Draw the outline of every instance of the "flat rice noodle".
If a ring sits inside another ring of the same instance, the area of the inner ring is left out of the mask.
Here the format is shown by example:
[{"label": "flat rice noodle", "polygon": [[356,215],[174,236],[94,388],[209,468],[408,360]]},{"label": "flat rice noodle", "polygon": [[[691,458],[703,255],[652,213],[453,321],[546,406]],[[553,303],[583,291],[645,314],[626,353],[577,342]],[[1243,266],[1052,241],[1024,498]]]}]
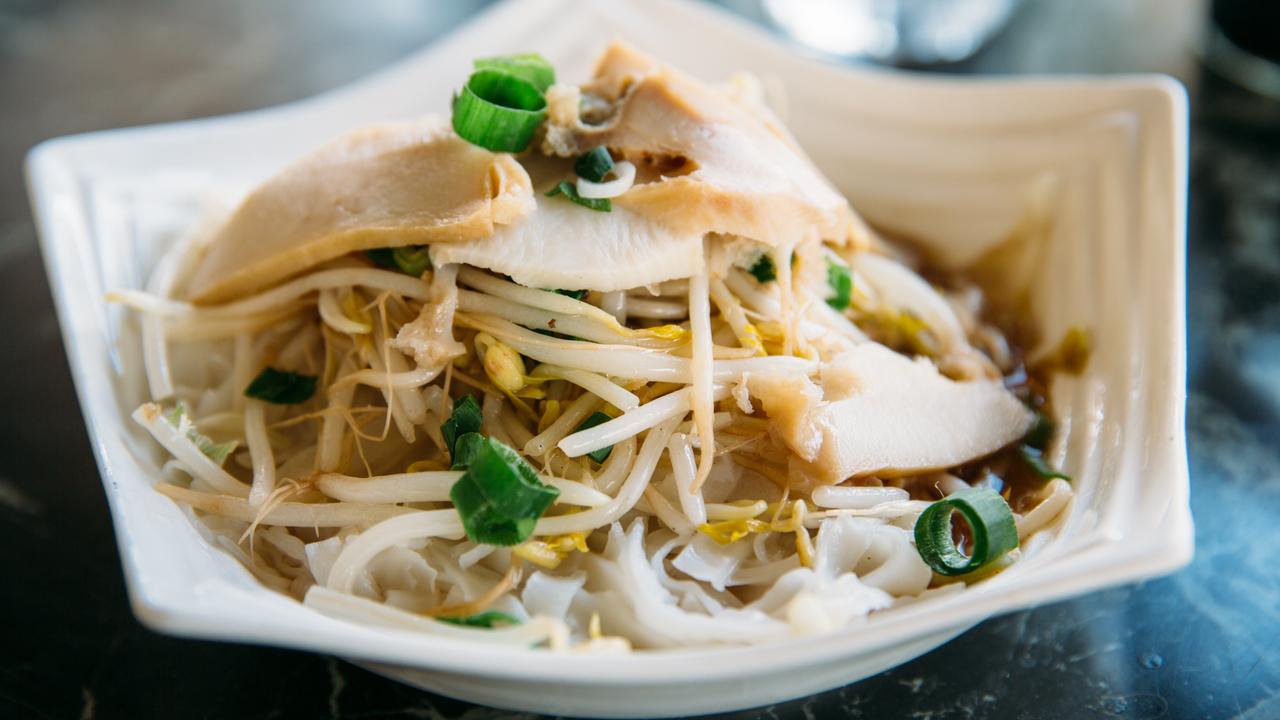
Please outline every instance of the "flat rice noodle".
[{"label": "flat rice noodle", "polygon": [[459,139],[444,119],[429,118],[417,121],[366,127],[334,140],[295,163],[251,193],[210,242],[189,283],[189,300],[200,303],[222,302],[274,284],[323,262],[351,252],[383,247],[472,240],[492,235],[496,227],[516,221],[533,209],[531,182],[526,172],[511,155],[493,153]]}]

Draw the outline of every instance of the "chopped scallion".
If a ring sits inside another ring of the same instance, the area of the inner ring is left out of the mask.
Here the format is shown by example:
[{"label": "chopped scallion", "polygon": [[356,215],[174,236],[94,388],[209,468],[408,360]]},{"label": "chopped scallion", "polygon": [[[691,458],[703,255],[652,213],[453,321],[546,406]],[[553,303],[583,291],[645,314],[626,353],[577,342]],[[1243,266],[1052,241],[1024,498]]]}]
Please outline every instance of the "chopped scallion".
[{"label": "chopped scallion", "polygon": [[432,267],[428,246],[422,245],[413,245],[391,248],[378,248],[365,251],[365,255],[378,265],[390,269],[399,271],[412,276],[419,277]]},{"label": "chopped scallion", "polygon": [[472,459],[486,438],[478,432],[467,432],[457,437],[453,447],[451,470],[466,470],[469,466]]},{"label": "chopped scallion", "polygon": [[1058,478],[1070,481],[1071,477],[1051,467],[1043,456],[1042,451],[1029,445],[1022,445],[1019,449],[1019,453],[1022,459],[1037,476],[1046,481]]},{"label": "chopped scallion", "polygon": [[[597,411],[583,421],[574,431],[577,432],[595,427],[612,419],[610,416],[602,412]],[[587,455],[597,463],[603,463],[609,456],[614,446],[610,445],[587,453]]]},{"label": "chopped scallion", "polygon": [[456,464],[458,457],[456,446],[458,439],[469,433],[478,433],[482,423],[482,411],[474,396],[468,394],[455,400],[452,414],[441,426],[441,432],[450,456]]},{"label": "chopped scallion", "polygon": [[501,626],[513,625],[520,625],[522,621],[507,613],[492,610],[468,616],[460,617],[436,617],[439,621],[461,626],[485,628],[490,629]]},{"label": "chopped scallion", "polygon": [[459,136],[471,143],[496,152],[521,152],[527,148],[536,129],[546,117],[546,101],[541,90],[534,84],[517,75],[498,69],[481,69],[473,73],[463,88],[454,98],[453,107],[452,126]]},{"label": "chopped scallion", "polygon": [[549,62],[538,53],[522,53],[512,55],[478,59],[474,61],[475,70],[491,70],[507,73],[527,82],[543,94],[555,81],[555,71]]},{"label": "chopped scallion", "polygon": [[853,284],[850,269],[828,258],[827,263],[827,281],[833,292],[832,296],[827,298],[826,302],[833,308],[839,311],[847,309],[851,302]]},{"label": "chopped scallion", "polygon": [[614,168],[615,164],[607,148],[603,146],[598,146],[577,158],[573,166],[575,174],[588,181],[598,183],[603,182],[608,173]]},{"label": "chopped scallion", "polygon": [[581,301],[587,296],[589,291],[584,289],[575,290],[555,289],[554,293],[572,298],[572,299]]},{"label": "chopped scallion", "polygon": [[1036,421],[1024,437],[1022,441],[1024,445],[1039,451],[1045,450],[1048,446],[1055,430],[1055,424],[1048,416],[1036,410]]},{"label": "chopped scallion", "polygon": [[267,367],[256,377],[244,391],[245,396],[276,404],[298,404],[306,401],[314,394],[317,383],[317,377]]},{"label": "chopped scallion", "polygon": [[558,183],[555,188],[545,194],[549,197],[563,195],[573,202],[587,208],[598,211],[611,212],[612,204],[610,199],[592,199],[582,198],[578,193],[576,188],[572,182],[566,180]]},{"label": "chopped scallion", "polygon": [[777,276],[777,271],[775,263],[772,257],[768,252],[763,252],[755,261],[748,271],[752,274],[759,283],[765,283],[776,280]]},{"label": "chopped scallion", "polygon": [[[1018,547],[1018,535],[1012,511],[1006,502],[998,493],[988,488],[974,488],[958,492],[932,504],[922,512],[916,523],[914,532],[917,549],[921,557],[936,573],[947,576],[956,576],[970,573],[999,558]],[[953,540],[952,515],[958,511],[966,522],[970,530],[971,550],[967,556],[957,548]]]},{"label": "chopped scallion", "polygon": [[458,512],[468,537],[478,543],[509,546],[523,542],[531,535],[538,520],[560,494],[555,487],[542,483],[534,469],[511,448],[491,438],[484,438],[475,444],[466,472],[453,486],[450,496]]}]

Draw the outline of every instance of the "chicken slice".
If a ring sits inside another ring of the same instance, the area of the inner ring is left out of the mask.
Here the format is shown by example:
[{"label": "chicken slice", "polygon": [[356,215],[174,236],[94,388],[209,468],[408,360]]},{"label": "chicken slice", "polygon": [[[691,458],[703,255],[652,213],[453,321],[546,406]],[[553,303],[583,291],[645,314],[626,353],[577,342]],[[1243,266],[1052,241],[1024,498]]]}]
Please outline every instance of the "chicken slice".
[{"label": "chicken slice", "polygon": [[811,462],[795,459],[793,472],[813,484],[836,483],[853,476],[894,476],[954,466],[987,455],[1023,437],[1034,421],[1034,414],[999,382],[985,380],[958,382],[943,376],[927,358],[913,360],[872,342],[861,344],[832,362],[841,365],[839,394],[848,396],[819,406],[810,416],[823,435],[820,449]]},{"label": "chicken slice", "polygon": [[250,194],[211,241],[189,283],[189,299],[202,303],[222,302],[272,285],[319,263],[355,251],[382,247],[462,241],[491,236],[496,227],[517,221],[534,208],[529,177],[512,155],[493,153],[459,139],[444,119],[431,118],[420,121],[370,126],[337,139],[299,160]]},{"label": "chicken slice", "polygon": [[594,79],[580,88],[556,86],[548,94],[549,113],[543,151],[570,158],[600,145],[608,146],[615,157],[628,159],[638,167],[637,183],[614,203],[685,232],[734,234],[772,245],[788,245],[818,237],[841,245],[851,240],[861,247],[873,244],[870,232],[802,151],[774,116],[758,104],[736,99],[736,94],[700,82],[616,42],[599,58]]}]

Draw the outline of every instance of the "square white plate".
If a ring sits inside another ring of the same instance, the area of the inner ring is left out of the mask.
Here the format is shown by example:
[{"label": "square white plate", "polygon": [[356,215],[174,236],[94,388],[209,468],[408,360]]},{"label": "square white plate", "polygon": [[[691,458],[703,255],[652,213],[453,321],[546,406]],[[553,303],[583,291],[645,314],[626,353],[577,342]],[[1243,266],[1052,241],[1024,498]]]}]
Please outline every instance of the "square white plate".
[{"label": "square white plate", "polygon": [[[738,709],[839,686],[909,659],[994,614],[1172,571],[1188,562],[1193,548],[1184,434],[1184,230],[1187,133],[1185,91],[1164,77],[1032,80],[939,79],[830,66],[798,56],[761,31],[714,9],[676,0],[512,0],[496,7],[443,41],[364,81],[303,102],[236,116],[63,138],[39,145],[28,157],[28,181],[70,362],[109,500],[135,614],[151,628],[178,635],[295,647],[368,660],[388,673],[447,695],[500,706],[555,713],[650,717]],[[102,300],[107,290],[141,286],[159,250],[190,225],[210,191],[243,190],[324,139],[367,122],[443,111],[474,57],[535,49],[553,62],[564,79],[583,79],[603,41],[619,36],[704,79],[718,80],[745,69],[786,90],[790,127],[815,160],[869,220],[885,229],[920,239],[945,262],[961,265],[997,243],[1026,215],[1034,188],[1052,188],[1052,214],[1031,273],[1031,311],[1049,339],[1075,324],[1091,329],[1097,348],[1084,375],[1057,381],[1051,391],[1064,436],[1054,455],[1074,477],[1079,497],[1055,535],[1045,534],[1012,569],[965,591],[887,612],[833,635],[760,647],[693,649],[608,658],[568,656],[549,663],[527,651],[496,649],[363,627],[325,617],[260,585],[235,560],[206,543],[182,510],[152,490],[161,454],[127,418],[143,393],[135,326]]]}]

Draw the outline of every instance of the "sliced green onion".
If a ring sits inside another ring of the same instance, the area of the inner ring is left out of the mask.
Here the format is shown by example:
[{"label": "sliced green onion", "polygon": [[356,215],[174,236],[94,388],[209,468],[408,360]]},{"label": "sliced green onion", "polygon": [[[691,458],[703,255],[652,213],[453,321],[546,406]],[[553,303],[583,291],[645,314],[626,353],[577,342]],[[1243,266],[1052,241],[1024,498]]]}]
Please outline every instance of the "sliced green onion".
[{"label": "sliced green onion", "polygon": [[[999,494],[988,488],[970,488],[956,493],[932,504],[922,512],[916,523],[914,531],[917,549],[921,557],[936,573],[947,576],[956,576],[970,573],[999,558],[1018,547],[1018,536],[1015,522],[1011,509]],[[952,538],[952,513],[959,512],[971,530],[972,549],[968,557],[957,548]]]},{"label": "sliced green onion", "polygon": [[267,366],[244,391],[245,396],[276,404],[297,404],[307,401],[314,393],[318,377],[279,370]]},{"label": "sliced green onion", "polygon": [[1058,478],[1070,481],[1071,477],[1050,466],[1044,459],[1041,450],[1028,445],[1024,445],[1019,447],[1019,453],[1022,459],[1037,476],[1046,481]]},{"label": "sliced green onion", "polygon": [[371,259],[374,263],[382,267],[399,271],[412,276],[419,277],[432,267],[428,246],[422,245],[411,245],[393,248],[378,248],[365,251],[365,255]]},{"label": "sliced green onion", "polygon": [[450,496],[458,512],[468,537],[478,543],[509,546],[522,542],[530,536],[538,520],[560,494],[557,488],[541,482],[535,470],[513,450],[504,444],[491,438],[486,438],[476,444],[465,473],[451,489]]},{"label": "sliced green onion", "polygon": [[485,628],[490,629],[501,626],[513,625],[521,625],[521,620],[509,614],[499,611],[486,611],[481,613],[463,617],[436,617],[439,621],[461,626]]},{"label": "sliced green onion", "polygon": [[764,283],[776,280],[777,276],[777,272],[775,263],[772,257],[769,253],[763,252],[755,261],[748,271],[753,275],[758,282]]},{"label": "sliced green onion", "polygon": [[525,81],[543,93],[555,82],[555,71],[549,62],[538,53],[523,53],[511,55],[479,59],[474,61],[475,70],[491,70],[503,72]]},{"label": "sliced green onion", "polygon": [[432,267],[428,246],[405,246],[394,248],[393,253],[393,259],[398,268],[403,272],[412,276],[419,277]]},{"label": "sliced green onion", "polygon": [[581,301],[588,295],[589,291],[584,289],[574,290],[557,289],[552,291],[557,294],[569,297],[573,299]]},{"label": "sliced green onion", "polygon": [[466,470],[469,466],[472,459],[479,450],[486,438],[478,432],[467,432],[457,437],[453,447],[451,470]]},{"label": "sliced green onion", "polygon": [[584,179],[596,183],[603,182],[608,173],[614,168],[615,164],[607,148],[603,146],[598,146],[577,158],[573,167],[575,174]]},{"label": "sliced green onion", "polygon": [[377,265],[384,268],[394,270],[400,270],[394,259],[394,250],[391,248],[376,248],[364,251],[364,254]]},{"label": "sliced green onion", "polygon": [[610,212],[612,205],[610,199],[592,199],[582,198],[578,193],[576,188],[572,182],[566,180],[558,183],[555,188],[545,194],[546,196],[550,197],[558,195],[563,195],[573,202],[590,209],[605,212]]},{"label": "sliced green onion", "polygon": [[[595,427],[612,419],[610,416],[602,412],[597,411],[587,418],[573,432],[577,432]],[[613,444],[587,453],[586,455],[598,463],[603,463],[609,456],[613,448]]]},{"label": "sliced green onion", "polygon": [[453,104],[452,126],[459,136],[471,143],[496,152],[520,152],[526,149],[535,131],[546,115],[546,99],[536,85],[515,75],[500,70],[484,69],[473,73],[463,88],[455,97]]},{"label": "sliced green onion", "polygon": [[467,536],[476,542],[495,545],[508,546],[518,544],[528,538],[536,525],[536,518],[510,518],[499,513],[494,509],[477,483],[468,473],[458,480],[451,489],[450,497],[462,521]]},{"label": "sliced green onion", "polygon": [[843,265],[835,262],[828,257],[827,262],[827,280],[834,294],[825,301],[832,307],[840,312],[849,307],[852,295],[852,277],[849,269]]},{"label": "sliced green onion", "polygon": [[1055,428],[1055,424],[1048,416],[1036,410],[1036,421],[1024,437],[1022,441],[1025,446],[1041,451],[1045,450],[1051,441]]},{"label": "sliced green onion", "polygon": [[468,394],[458,399],[454,403],[452,414],[441,426],[441,432],[452,459],[457,460],[456,444],[459,438],[468,433],[478,433],[482,423],[482,411],[474,396]]}]

